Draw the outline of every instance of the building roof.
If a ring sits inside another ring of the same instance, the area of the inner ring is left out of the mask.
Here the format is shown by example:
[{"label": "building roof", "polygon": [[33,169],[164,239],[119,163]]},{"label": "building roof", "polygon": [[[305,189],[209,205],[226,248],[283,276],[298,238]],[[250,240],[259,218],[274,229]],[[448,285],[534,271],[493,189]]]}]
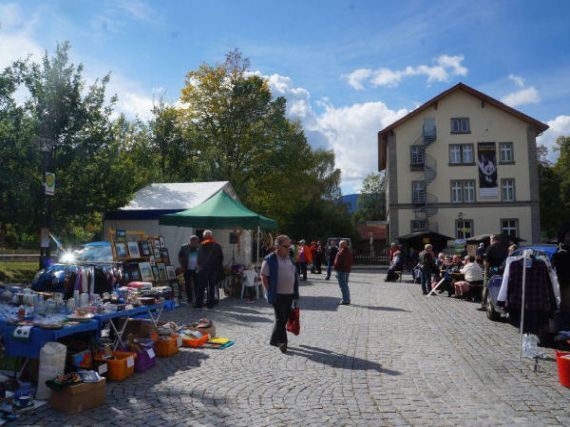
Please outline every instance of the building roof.
[{"label": "building roof", "polygon": [[370,221],[365,223],[357,225],[357,229],[362,240],[368,240],[372,233],[373,240],[387,240],[388,236],[388,227],[385,221],[379,222],[374,222]]},{"label": "building roof", "polygon": [[440,100],[452,93],[461,90],[507,113],[534,126],[537,135],[547,130],[549,126],[507,105],[502,102],[487,95],[465,84],[460,82],[449,89],[441,93],[385,128],[378,132],[378,158],[379,170],[385,169],[386,161],[386,145],[385,138],[388,133],[403,123],[419,114],[432,106],[437,104]]},{"label": "building roof", "polygon": [[222,190],[226,191],[231,197],[238,199],[229,181],[215,181],[213,182],[168,183],[154,183],[147,186],[136,192],[131,202],[120,210],[124,211],[135,210],[186,210],[198,206]]}]

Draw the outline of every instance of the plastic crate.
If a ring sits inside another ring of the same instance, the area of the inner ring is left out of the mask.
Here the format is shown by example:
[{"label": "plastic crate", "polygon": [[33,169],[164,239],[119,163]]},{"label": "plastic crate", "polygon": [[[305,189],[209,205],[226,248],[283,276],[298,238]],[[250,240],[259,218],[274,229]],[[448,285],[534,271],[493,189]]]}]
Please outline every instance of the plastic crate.
[{"label": "plastic crate", "polygon": [[111,359],[103,359],[102,355],[98,354],[95,359],[98,362],[106,362],[108,367],[107,375],[107,379],[113,381],[121,381],[133,375],[134,374],[135,366],[136,353],[126,352],[118,352],[112,352],[113,358]]},{"label": "plastic crate", "polygon": [[179,350],[177,343],[177,337],[173,336],[173,337],[164,338],[160,338],[155,344],[155,351],[157,356],[162,357],[169,357],[177,353]]}]

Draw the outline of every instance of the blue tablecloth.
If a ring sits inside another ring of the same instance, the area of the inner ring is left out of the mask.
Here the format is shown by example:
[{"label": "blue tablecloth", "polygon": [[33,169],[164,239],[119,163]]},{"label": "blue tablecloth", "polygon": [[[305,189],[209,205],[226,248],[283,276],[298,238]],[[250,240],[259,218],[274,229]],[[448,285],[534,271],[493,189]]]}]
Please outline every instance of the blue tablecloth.
[{"label": "blue tablecloth", "polygon": [[57,341],[63,337],[84,332],[96,332],[98,329],[98,322],[94,320],[71,326],[67,326],[60,329],[53,330],[43,329],[39,327],[33,327],[29,339],[25,340],[13,339],[13,332],[17,326],[2,324],[1,329],[4,344],[6,348],[6,354],[11,357],[39,358],[40,351],[45,343],[50,342]]}]

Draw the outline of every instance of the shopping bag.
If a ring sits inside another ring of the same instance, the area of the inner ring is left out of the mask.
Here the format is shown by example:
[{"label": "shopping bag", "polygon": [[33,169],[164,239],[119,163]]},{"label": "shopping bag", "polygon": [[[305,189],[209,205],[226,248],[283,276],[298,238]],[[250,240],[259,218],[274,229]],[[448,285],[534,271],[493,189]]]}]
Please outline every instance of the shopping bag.
[{"label": "shopping bag", "polygon": [[300,311],[299,307],[294,307],[290,312],[287,324],[287,330],[295,335],[299,335],[300,331]]}]

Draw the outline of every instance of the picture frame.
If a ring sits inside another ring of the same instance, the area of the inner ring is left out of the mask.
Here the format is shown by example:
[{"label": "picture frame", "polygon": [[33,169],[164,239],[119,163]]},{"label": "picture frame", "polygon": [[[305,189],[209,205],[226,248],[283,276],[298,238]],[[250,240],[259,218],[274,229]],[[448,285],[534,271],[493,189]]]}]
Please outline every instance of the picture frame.
[{"label": "picture frame", "polygon": [[160,248],[166,248],[165,242],[165,238],[163,236],[159,236]]},{"label": "picture frame", "polygon": [[123,269],[123,278],[125,282],[138,281],[142,280],[141,279],[141,274],[139,270],[139,264],[135,262],[129,262],[124,264]]},{"label": "picture frame", "polygon": [[159,271],[157,266],[156,265],[152,265],[151,268],[154,278],[155,283],[160,281]]},{"label": "picture frame", "polygon": [[157,267],[159,272],[159,280],[160,282],[164,282],[167,281],[166,266],[165,267],[164,263],[157,263]]},{"label": "picture frame", "polygon": [[128,247],[126,242],[120,242],[114,241],[112,244],[113,257],[117,260],[127,260],[129,257]]},{"label": "picture frame", "polygon": [[167,265],[169,266],[166,266],[166,271],[167,277],[169,281],[175,280],[177,279],[175,267],[171,265]]},{"label": "picture frame", "polygon": [[149,243],[147,240],[142,240],[138,242],[140,255],[141,254],[144,257],[148,257],[151,255]]},{"label": "picture frame", "polygon": [[127,243],[129,255],[130,258],[140,258],[141,256],[139,247],[138,242],[134,241],[129,241]]},{"label": "picture frame", "polygon": [[161,246],[160,245],[160,238],[156,238],[154,239],[153,240],[153,247],[156,257],[157,252],[159,252]]},{"label": "picture frame", "polygon": [[169,256],[169,253],[167,248],[161,248],[160,251],[160,257],[162,261],[165,265],[169,265],[171,264]]},{"label": "picture frame", "polygon": [[141,277],[141,280],[146,282],[153,281],[154,279],[153,271],[149,262],[142,262],[138,264]]}]

